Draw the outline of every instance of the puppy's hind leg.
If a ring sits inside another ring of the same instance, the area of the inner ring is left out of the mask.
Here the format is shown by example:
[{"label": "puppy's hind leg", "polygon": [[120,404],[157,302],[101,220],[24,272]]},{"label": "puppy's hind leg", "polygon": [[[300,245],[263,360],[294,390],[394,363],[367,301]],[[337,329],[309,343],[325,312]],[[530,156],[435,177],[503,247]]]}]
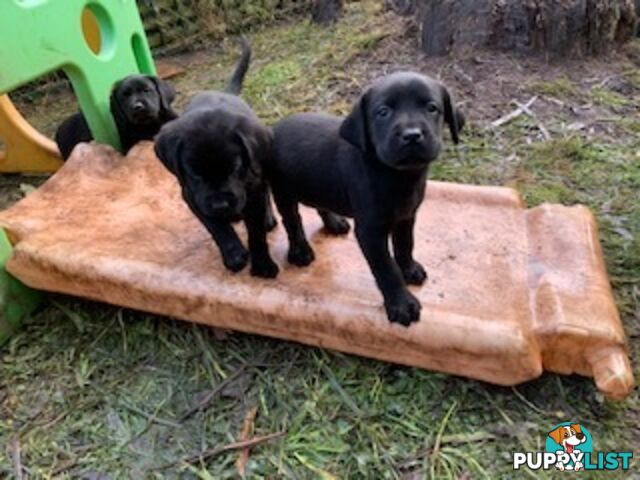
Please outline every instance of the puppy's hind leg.
[{"label": "puppy's hind leg", "polygon": [[288,261],[293,264],[300,267],[308,265],[314,261],[315,257],[314,253],[306,238],[298,208],[298,202],[285,195],[280,194],[274,190],[274,199],[282,218],[283,223],[288,235],[289,243]]},{"label": "puppy's hind leg", "polygon": [[410,219],[401,221],[393,228],[392,233],[393,247],[395,260],[399,267],[406,283],[412,285],[422,285],[428,277],[427,273],[421,264],[414,260],[413,256],[414,240],[414,234],[415,216]]},{"label": "puppy's hind leg", "polygon": [[346,218],[340,215],[334,213],[327,210],[318,210],[318,213],[322,220],[326,231],[330,234],[335,235],[344,235],[348,233],[350,229],[350,226]]}]

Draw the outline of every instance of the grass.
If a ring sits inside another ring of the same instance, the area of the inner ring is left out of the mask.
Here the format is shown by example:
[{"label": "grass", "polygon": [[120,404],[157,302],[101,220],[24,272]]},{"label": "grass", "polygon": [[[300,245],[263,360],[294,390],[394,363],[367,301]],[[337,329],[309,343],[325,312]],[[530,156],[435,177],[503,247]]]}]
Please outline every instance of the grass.
[{"label": "grass", "polygon": [[539,81],[533,82],[532,87],[541,94],[565,98],[570,97],[579,97],[580,91],[575,84],[567,76],[562,76],[553,80],[543,81]]},{"label": "grass", "polygon": [[623,107],[628,105],[628,99],[624,96],[615,92],[599,87],[592,90],[591,94],[594,102],[600,105],[604,105],[616,107]]},{"label": "grass", "polygon": [[[0,458],[0,478],[12,478],[17,450],[30,478],[157,478],[236,478],[236,451],[188,465],[178,461],[209,448],[230,444],[238,439],[247,413],[256,407],[255,436],[285,431],[286,437],[252,448],[246,478],[334,479],[513,478],[511,451],[541,450],[547,432],[557,423],[570,419],[584,423],[592,432],[597,450],[632,450],[640,444],[640,402],[637,391],[621,404],[605,401],[589,379],[550,375],[511,389],[250,335],[229,334],[166,318],[52,294],[46,304],[4,348],[0,358],[0,444],[7,446]],[[635,364],[640,356],[640,208],[640,142],[631,109],[639,103],[640,79],[628,74],[630,67],[622,59],[602,72],[602,79],[618,70],[636,87],[624,103],[617,96],[600,96],[608,124],[620,129],[622,136],[562,130],[566,119],[552,113],[540,116],[552,133],[552,141],[540,140],[533,120],[525,116],[497,131],[487,129],[488,118],[473,118],[456,151],[450,145],[433,171],[432,178],[469,183],[507,185],[517,188],[531,206],[544,202],[585,203],[596,214],[610,277]],[[302,21],[258,31],[252,36],[255,60],[244,91],[260,116],[270,123],[291,112],[309,108],[344,113],[367,80],[375,75],[381,61],[408,64],[407,58],[388,58],[389,45],[402,44],[392,52],[413,48],[403,36],[400,27],[373,2],[349,3],[344,20],[327,31]],[[229,49],[219,52],[175,80],[182,101],[195,89],[221,86],[238,53]],[[558,79],[537,72],[531,73],[533,90],[568,103],[593,95],[590,87],[563,74]],[[190,410],[224,382],[210,402],[186,417]],[[7,189],[14,197],[23,178],[11,177]],[[31,119],[34,124],[51,120],[36,116],[43,109],[35,108]],[[503,100],[503,111],[510,111],[511,91]],[[553,474],[530,473],[531,478],[552,478]],[[630,478],[631,471],[608,478]],[[601,478],[590,473],[582,478]]]}]

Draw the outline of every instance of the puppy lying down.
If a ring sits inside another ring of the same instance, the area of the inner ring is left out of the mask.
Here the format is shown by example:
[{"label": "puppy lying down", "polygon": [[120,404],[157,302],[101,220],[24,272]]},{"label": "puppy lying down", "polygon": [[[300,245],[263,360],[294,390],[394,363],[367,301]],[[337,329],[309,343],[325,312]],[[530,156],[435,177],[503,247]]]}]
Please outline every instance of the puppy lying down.
[{"label": "puppy lying down", "polygon": [[[447,123],[454,142],[458,143],[458,134],[464,120],[461,113],[456,109],[446,88],[437,81],[416,73],[402,72],[381,78],[365,91],[346,119],[322,114],[298,114],[280,121],[274,128],[273,155],[268,158],[267,171],[274,197],[289,238],[288,261],[299,266],[309,265],[314,259],[314,254],[306,238],[298,211],[299,202],[316,208],[325,214],[333,211],[333,223],[344,224],[344,219],[335,214],[354,218],[356,238],[382,293],[388,320],[407,326],[419,319],[421,306],[416,297],[407,290],[406,284],[422,285],[428,276],[425,270],[413,257],[415,214],[424,197],[429,164],[438,157],[441,149],[441,131],[443,123]],[[393,245],[393,258],[389,251],[389,236]]]},{"label": "puppy lying down", "polygon": [[[267,229],[275,225],[269,214],[268,189],[263,176],[263,162],[271,154],[272,135],[271,130],[262,125],[247,103],[237,96],[241,90],[244,77],[248,68],[251,54],[249,45],[244,40],[242,57],[225,92],[204,92],[194,97],[180,118],[164,126],[157,137],[155,147],[156,154],[168,170],[176,176],[181,186],[183,197],[191,210],[211,234],[219,248],[226,268],[234,272],[242,270],[248,262],[250,253],[252,275],[271,279],[278,275],[278,268],[270,256],[266,239]],[[231,223],[242,218],[245,222],[248,234],[249,252],[242,244]]]},{"label": "puppy lying down", "polygon": [[[151,75],[130,75],[115,84],[110,97],[110,109],[117,128],[121,143],[121,151],[126,154],[137,142],[144,140],[152,140],[165,123],[178,117],[171,105],[175,98],[175,92],[172,86],[163,80]],[[64,161],[68,158],[77,144],[83,142],[89,142],[94,139],[83,113],[78,112],[61,123],[56,132],[55,139]]]}]

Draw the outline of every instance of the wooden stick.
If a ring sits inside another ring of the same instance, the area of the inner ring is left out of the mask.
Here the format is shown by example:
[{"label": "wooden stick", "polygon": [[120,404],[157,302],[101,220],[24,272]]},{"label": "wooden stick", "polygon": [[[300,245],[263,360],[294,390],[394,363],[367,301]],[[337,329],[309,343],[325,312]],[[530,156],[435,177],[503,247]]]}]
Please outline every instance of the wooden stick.
[{"label": "wooden stick", "polygon": [[[517,108],[508,114],[491,123],[492,127],[496,128],[508,123],[518,117],[524,113],[522,106]],[[534,96],[523,106],[527,109],[529,109],[537,99],[539,97]]]},{"label": "wooden stick", "polygon": [[551,136],[549,132],[539,119],[535,113],[526,105],[521,104],[514,100],[515,105],[522,110],[522,112],[534,119],[538,128],[544,136],[546,140],[550,140]]},{"label": "wooden stick", "polygon": [[165,470],[182,463],[192,464],[197,462],[206,460],[227,452],[252,447],[284,436],[288,433],[284,431],[274,433],[242,441],[235,442],[221,447],[205,450],[199,453],[168,464],[153,468],[153,470]]},{"label": "wooden stick", "polygon": [[175,422],[158,417],[154,414],[150,414],[132,405],[130,405],[122,401],[117,404],[125,409],[126,409],[147,419],[150,423],[155,423],[169,427],[175,428],[179,428],[182,426]]},{"label": "wooden stick", "polygon": [[23,472],[23,468],[21,458],[21,446],[19,438],[15,437],[11,442],[11,455],[15,477],[16,477],[16,480],[22,480],[24,477]]},{"label": "wooden stick", "polygon": [[217,385],[200,401],[183,414],[179,421],[183,422],[194,414],[194,413],[207,407],[212,400],[223,391],[225,387],[235,380],[239,375],[245,371],[247,365],[242,365],[233,373]]}]

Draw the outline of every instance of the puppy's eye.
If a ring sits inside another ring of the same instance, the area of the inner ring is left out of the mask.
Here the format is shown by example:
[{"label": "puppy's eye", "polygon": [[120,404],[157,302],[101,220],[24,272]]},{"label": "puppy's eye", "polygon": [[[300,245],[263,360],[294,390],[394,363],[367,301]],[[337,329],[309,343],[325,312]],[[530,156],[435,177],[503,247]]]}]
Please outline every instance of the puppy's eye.
[{"label": "puppy's eye", "polygon": [[376,116],[380,118],[384,118],[388,117],[391,113],[391,109],[388,107],[383,105],[383,106],[378,107],[376,111]]},{"label": "puppy's eye", "polygon": [[439,108],[435,103],[431,102],[427,104],[426,108],[427,112],[432,113],[438,113],[440,112]]}]

